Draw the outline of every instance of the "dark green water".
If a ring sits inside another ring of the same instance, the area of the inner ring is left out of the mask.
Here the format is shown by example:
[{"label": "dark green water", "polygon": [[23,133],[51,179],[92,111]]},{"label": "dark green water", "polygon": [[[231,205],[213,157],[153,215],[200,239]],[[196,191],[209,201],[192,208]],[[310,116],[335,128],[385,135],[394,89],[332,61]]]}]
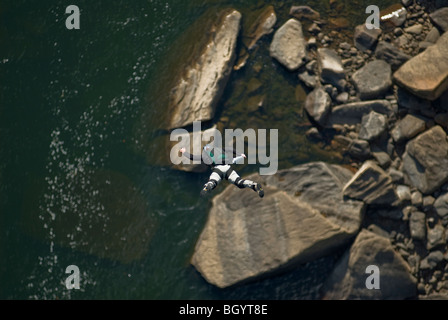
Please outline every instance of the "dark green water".
[{"label": "dark green water", "polygon": [[[286,21],[290,5],[306,1],[216,1],[211,0],[80,1],[3,1],[0,6],[0,210],[0,299],[305,299],[318,298],[319,286],[334,264],[334,257],[325,258],[278,277],[230,289],[220,290],[206,283],[188,262],[205,221],[210,202],[199,198],[198,193],[208,175],[174,171],[159,163],[162,152],[157,141],[167,138],[153,125],[166,116],[161,102],[169,92],[154,89],[175,71],[164,61],[167,55],[183,58],[184,48],[176,46],[176,40],[207,10],[216,10],[231,6],[248,16],[272,3],[278,14],[277,26]],[[310,127],[301,107],[305,94],[295,76],[287,73],[268,57],[269,36],[263,39],[256,55],[251,58],[245,68],[233,74],[219,107],[215,122],[227,127],[279,129],[280,169],[314,160],[341,162],[340,158],[305,139],[304,132]],[[326,1],[307,1],[326,18],[344,14],[350,21],[349,30],[364,20],[367,2],[337,1],[338,11]],[[251,79],[260,80],[262,87],[254,95],[266,94],[265,108],[248,114],[243,107],[250,96],[244,88]],[[65,7],[74,3],[81,9],[81,30],[65,29]],[[65,267],[76,264],[81,272],[81,289],[69,291],[65,286]],[[256,171],[257,167],[246,166],[240,170],[242,174]],[[382,1],[377,4],[382,8],[394,2]]]}]

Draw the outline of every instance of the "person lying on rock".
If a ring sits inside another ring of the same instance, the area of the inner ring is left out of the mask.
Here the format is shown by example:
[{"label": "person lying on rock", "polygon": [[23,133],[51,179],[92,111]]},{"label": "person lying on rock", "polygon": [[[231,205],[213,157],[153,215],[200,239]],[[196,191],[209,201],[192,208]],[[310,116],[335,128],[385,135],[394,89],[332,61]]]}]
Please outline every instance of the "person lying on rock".
[{"label": "person lying on rock", "polygon": [[203,198],[207,193],[216,188],[219,182],[225,178],[240,189],[246,188],[250,188],[256,192],[257,192],[261,199],[264,195],[264,191],[259,183],[246,179],[242,179],[235,170],[232,169],[231,164],[234,164],[247,157],[244,153],[237,157],[236,150],[231,150],[219,148],[209,145],[205,145],[201,154],[202,155],[194,155],[187,152],[185,148],[181,148],[180,151],[183,155],[193,161],[198,161],[211,167],[212,172],[208,181],[204,186],[200,193]]}]

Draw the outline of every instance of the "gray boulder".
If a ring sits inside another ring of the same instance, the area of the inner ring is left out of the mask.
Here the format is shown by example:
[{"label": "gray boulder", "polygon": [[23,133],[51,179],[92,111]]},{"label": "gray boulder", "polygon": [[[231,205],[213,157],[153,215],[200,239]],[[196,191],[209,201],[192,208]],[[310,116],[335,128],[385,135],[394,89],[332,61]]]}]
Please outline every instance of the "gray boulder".
[{"label": "gray boulder", "polygon": [[353,74],[352,78],[353,82],[357,89],[362,100],[365,100],[377,98],[384,94],[391,87],[392,83],[391,77],[392,73],[391,68],[389,64],[383,60],[376,60],[369,62],[360,69]]},{"label": "gray boulder", "polygon": [[[410,268],[406,261],[395,251],[391,244],[389,239],[363,229],[358,235],[351,248],[347,250],[338,263],[329,278],[323,287],[323,298],[327,300],[332,299],[336,300],[373,299],[385,299],[396,300],[410,298],[414,298],[417,294],[417,281],[411,274]],[[378,267],[379,273],[379,289],[368,289],[366,285],[370,274],[366,272],[367,267],[372,265]]]},{"label": "gray boulder", "polygon": [[444,8],[439,9],[430,14],[430,18],[433,23],[437,26],[444,32],[448,31],[448,7],[444,7]]},{"label": "gray boulder", "polygon": [[235,49],[240,28],[241,14],[235,10],[224,11],[221,16],[210,28],[211,32],[204,33],[209,38],[200,49],[201,54],[192,63],[179,73],[180,76],[171,92],[171,96],[170,107],[172,116],[168,124],[169,129],[177,128],[187,126],[193,123],[193,121],[207,121],[213,118],[218,101],[221,96],[229,78],[236,56]]},{"label": "gray boulder", "polygon": [[292,6],[290,10],[289,14],[295,18],[300,19],[304,18],[312,20],[316,20],[320,19],[320,13],[308,6]]},{"label": "gray boulder", "polygon": [[437,267],[439,263],[443,261],[444,257],[443,253],[440,251],[429,252],[428,256],[423,259],[420,264],[420,269],[433,269]]},{"label": "gray boulder", "polygon": [[371,151],[370,146],[368,141],[360,139],[356,139],[352,140],[348,147],[348,152],[352,157],[357,158],[363,160],[369,158]]},{"label": "gray boulder", "polygon": [[315,88],[319,82],[319,78],[315,75],[311,75],[308,71],[304,71],[298,75],[298,77],[307,87],[311,88]]},{"label": "gray boulder", "polygon": [[275,32],[270,48],[270,55],[290,71],[295,71],[303,64],[306,53],[306,41],[303,34],[301,23],[295,19],[289,19],[286,23]]},{"label": "gray boulder", "polygon": [[363,51],[370,50],[375,46],[381,33],[381,29],[367,29],[366,25],[365,24],[361,24],[356,27],[354,33],[354,41],[355,47],[359,50]]},{"label": "gray boulder", "polygon": [[255,174],[247,177],[263,184],[265,191],[265,196],[262,200],[250,189],[241,190],[231,185],[214,198],[207,222],[197,242],[191,262],[207,281],[222,288],[280,271],[287,267],[307,262],[326,255],[345,244],[356,235],[359,229],[364,209],[362,201],[343,200],[341,193],[342,186],[349,180],[352,174],[349,170],[338,166],[318,162],[311,163],[280,171],[276,175],[262,177]]},{"label": "gray boulder", "polygon": [[361,128],[359,132],[359,138],[370,141],[374,140],[380,136],[384,133],[387,127],[387,118],[382,114],[378,113],[374,111],[372,111],[368,114],[362,117]]},{"label": "gray boulder", "polygon": [[435,209],[436,209],[438,215],[442,218],[443,218],[448,215],[448,193],[444,193],[437,198],[433,204]]},{"label": "gray boulder", "polygon": [[446,243],[445,234],[445,230],[442,225],[437,224],[432,228],[428,230],[427,239],[427,249],[430,250],[440,245],[445,245]]},{"label": "gray boulder", "polygon": [[366,161],[348,183],[344,186],[343,191],[344,196],[353,199],[361,200],[368,204],[392,204],[397,200],[397,196],[394,190],[391,177],[372,161]]},{"label": "gray boulder", "polygon": [[446,31],[439,39],[435,45],[429,47],[424,51],[406,62],[394,73],[393,77],[395,82],[402,87],[414,94],[422,98],[433,101],[442,95],[442,93],[448,89],[448,34]]},{"label": "gray boulder", "polygon": [[342,90],[345,82],[345,70],[343,66],[342,61],[338,54],[334,50],[326,48],[318,48],[318,63],[320,68],[321,76],[323,83],[330,84]]},{"label": "gray boulder", "polygon": [[436,190],[448,180],[448,145],[447,136],[444,130],[440,126],[436,126],[421,134],[407,143],[403,159],[403,170],[408,179],[411,184],[424,194],[430,194]]},{"label": "gray boulder", "polygon": [[436,27],[433,27],[428,33],[426,36],[424,41],[426,42],[433,43],[433,44],[437,42],[437,41],[440,37],[440,33]]},{"label": "gray boulder", "polygon": [[408,186],[404,185],[398,185],[396,188],[396,193],[398,198],[403,202],[407,201],[411,201],[411,194],[410,189]]},{"label": "gray boulder", "polygon": [[412,212],[409,221],[409,228],[411,236],[414,239],[423,241],[426,237],[426,217],[425,213],[417,211],[413,211],[415,212]]},{"label": "gray boulder", "polygon": [[308,94],[305,103],[305,108],[310,117],[315,120],[318,124],[323,125],[326,121],[328,117],[329,111],[330,113],[331,99],[327,93],[322,87],[318,87]]},{"label": "gray boulder", "polygon": [[412,34],[417,35],[421,34],[423,30],[423,25],[417,23],[411,26],[404,29],[405,32],[408,33]]},{"label": "gray boulder", "polygon": [[396,143],[399,143],[411,139],[417,135],[425,130],[426,126],[426,122],[420,117],[414,115],[408,114],[404,118],[397,122],[397,123],[391,132],[391,136]]},{"label": "gray boulder", "polygon": [[413,206],[420,207],[423,205],[423,197],[420,191],[414,191],[411,195],[411,202]]},{"label": "gray boulder", "polygon": [[327,125],[331,127],[333,125],[341,125],[346,124],[351,125],[361,123],[363,116],[368,114],[372,111],[385,115],[389,115],[393,114],[393,109],[390,102],[387,100],[373,100],[371,101],[353,102],[345,104],[339,105],[333,108],[328,120]]},{"label": "gray boulder", "polygon": [[375,52],[375,56],[377,59],[381,59],[385,61],[391,65],[392,70],[396,70],[403,64],[411,58],[411,56],[403,52],[398,48],[394,45],[388,42],[384,41],[379,41],[376,47]]}]

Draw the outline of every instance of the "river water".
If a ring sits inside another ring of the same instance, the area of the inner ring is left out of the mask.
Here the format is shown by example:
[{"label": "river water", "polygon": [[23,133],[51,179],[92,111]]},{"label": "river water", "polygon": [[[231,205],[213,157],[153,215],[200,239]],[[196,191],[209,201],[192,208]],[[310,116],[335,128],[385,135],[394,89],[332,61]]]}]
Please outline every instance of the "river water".
[{"label": "river water", "polygon": [[[278,15],[277,27],[288,19],[290,5],[308,4],[320,12],[323,18],[347,18],[348,24],[344,30],[349,32],[366,18],[365,9],[371,2],[342,0],[330,1],[263,1],[171,0],[95,1],[77,0],[73,2],[6,0],[0,6],[0,75],[1,79],[0,130],[0,299],[317,299],[322,282],[335,263],[337,256],[327,257],[272,278],[233,288],[221,290],[209,285],[189,263],[197,239],[206,220],[210,202],[197,196],[208,175],[173,171],[164,161],[159,141],[168,137],[156,124],[166,117],[164,102],[169,92],[162,84],[178,72],[171,62],[173,57],[182,62],[187,45],[193,45],[192,24],[207,11],[231,7],[240,10],[244,17],[251,17],[269,4],[274,5]],[[322,145],[310,142],[303,135],[310,125],[301,108],[307,93],[294,74],[289,74],[269,57],[268,50],[272,35],[262,39],[258,49],[242,70],[233,73],[213,121],[231,128],[279,128],[279,169],[315,160],[343,163],[344,159]],[[67,30],[65,8],[75,3],[81,10],[80,30]],[[247,88],[249,82],[257,87],[255,95],[265,95],[263,110],[248,112],[245,108],[250,98]],[[66,267],[74,264],[80,269],[80,290],[69,290],[65,287]],[[255,172],[258,166],[244,166],[239,171],[243,174]],[[179,44],[186,31],[190,32],[190,44]],[[376,4],[383,8],[395,2],[382,0]],[[196,26],[195,32],[200,32],[207,26]]]}]

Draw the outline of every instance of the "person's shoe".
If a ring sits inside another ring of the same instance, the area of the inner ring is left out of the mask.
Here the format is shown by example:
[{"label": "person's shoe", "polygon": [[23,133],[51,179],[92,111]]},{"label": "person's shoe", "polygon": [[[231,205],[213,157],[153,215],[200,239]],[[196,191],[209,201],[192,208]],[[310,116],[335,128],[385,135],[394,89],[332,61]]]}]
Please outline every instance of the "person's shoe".
[{"label": "person's shoe", "polygon": [[201,191],[200,194],[201,197],[205,197],[213,188],[211,184],[207,183]]},{"label": "person's shoe", "polygon": [[263,198],[264,196],[264,191],[259,183],[257,183],[255,187],[255,190],[258,194],[260,198]]}]

